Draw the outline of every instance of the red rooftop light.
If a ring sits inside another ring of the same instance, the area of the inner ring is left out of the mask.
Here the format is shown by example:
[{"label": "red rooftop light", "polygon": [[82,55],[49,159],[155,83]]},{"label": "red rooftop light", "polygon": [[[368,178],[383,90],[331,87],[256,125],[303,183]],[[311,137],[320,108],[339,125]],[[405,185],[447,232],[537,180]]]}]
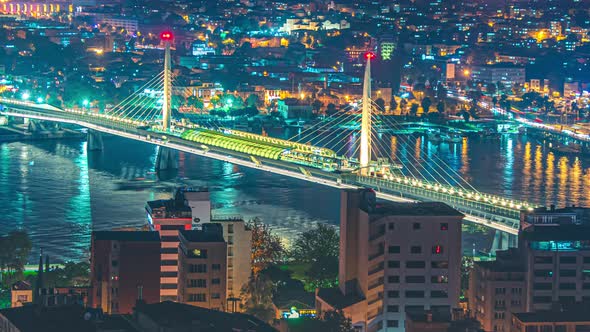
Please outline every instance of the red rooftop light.
[{"label": "red rooftop light", "polygon": [[165,31],[160,34],[160,38],[164,41],[170,41],[172,40],[174,36],[173,36],[172,32],[168,31]]},{"label": "red rooftop light", "polygon": [[368,53],[365,53],[364,57],[369,60],[372,59],[374,59],[376,57],[374,53],[370,52],[366,52]]}]

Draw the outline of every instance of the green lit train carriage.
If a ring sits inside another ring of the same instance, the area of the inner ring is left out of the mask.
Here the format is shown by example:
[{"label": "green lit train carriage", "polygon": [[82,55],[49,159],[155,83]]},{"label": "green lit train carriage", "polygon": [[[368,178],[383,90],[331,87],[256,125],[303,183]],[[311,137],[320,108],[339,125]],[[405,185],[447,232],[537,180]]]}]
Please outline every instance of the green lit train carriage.
[{"label": "green lit train carriage", "polygon": [[257,157],[261,157],[273,160],[278,160],[290,162],[321,169],[336,170],[340,168],[340,160],[334,151],[328,149],[255,134],[228,129],[222,129],[222,131],[218,131],[199,128],[185,131],[181,136],[184,139],[200,143],[210,147],[216,147],[234,151]]}]

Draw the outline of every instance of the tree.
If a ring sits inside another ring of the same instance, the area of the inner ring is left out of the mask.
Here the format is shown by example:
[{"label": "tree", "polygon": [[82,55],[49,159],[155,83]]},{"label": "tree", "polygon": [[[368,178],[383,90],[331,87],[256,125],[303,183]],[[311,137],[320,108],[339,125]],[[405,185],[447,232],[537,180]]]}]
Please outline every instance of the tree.
[{"label": "tree", "polygon": [[392,97],[390,105],[390,111],[393,112],[397,109],[398,105],[395,98],[396,97]]},{"label": "tree", "polygon": [[248,226],[252,231],[252,246],[251,250],[252,270],[253,275],[255,276],[270,265],[278,263],[283,258],[284,252],[283,246],[279,237],[273,234],[269,225],[264,224],[260,219],[256,218],[250,221]]},{"label": "tree", "polygon": [[439,101],[436,106],[437,112],[443,114],[445,111],[445,105],[443,101]]},{"label": "tree", "polygon": [[317,224],[317,226],[300,234],[296,239],[290,252],[290,256],[296,261],[310,264],[309,269],[305,272],[310,281],[306,285],[307,290],[312,291],[319,287],[332,287],[336,285],[338,273],[339,241],[339,236],[336,228],[325,224]]},{"label": "tree", "polygon": [[15,274],[20,275],[24,270],[24,266],[28,258],[32,248],[32,244],[28,235],[25,231],[19,230],[15,230],[4,236],[0,236],[0,272],[5,270],[10,274]]},{"label": "tree", "polygon": [[486,86],[486,89],[489,95],[493,95],[496,94],[497,90],[496,84],[492,83],[488,83]]},{"label": "tree", "polygon": [[272,300],[274,288],[272,281],[264,275],[256,275],[250,277],[248,283],[244,285],[241,291],[241,295],[244,306],[245,313],[252,315],[265,322],[271,322],[275,314]]},{"label": "tree", "polygon": [[327,105],[326,114],[327,116],[331,116],[337,113],[337,111],[336,106],[332,103],[331,103]]},{"label": "tree", "polygon": [[254,94],[251,94],[247,97],[246,102],[246,106],[249,107],[257,107],[259,103],[259,99],[258,95]]},{"label": "tree", "polygon": [[319,113],[319,112],[323,106],[323,104],[319,99],[318,101],[317,99],[312,102],[312,108],[315,113]]},{"label": "tree", "polygon": [[462,292],[468,290],[469,282],[469,275],[473,267],[474,262],[473,257],[464,256],[462,257],[461,268],[461,288]]},{"label": "tree", "polygon": [[411,107],[410,108],[410,115],[415,116],[416,116],[419,108],[419,105],[416,103],[412,103]]},{"label": "tree", "polygon": [[323,320],[326,324],[322,330],[328,332],[352,332],[356,330],[352,326],[351,318],[347,318],[341,310],[336,311],[328,311],[324,313]]},{"label": "tree", "polygon": [[403,98],[400,101],[400,109],[402,112],[403,114],[405,111],[408,103],[407,99]]},{"label": "tree", "polygon": [[380,111],[384,111],[385,109],[385,101],[381,98],[379,98],[375,100],[375,103],[378,107]]},{"label": "tree", "polygon": [[424,113],[428,113],[431,105],[432,103],[429,97],[425,97],[421,102],[421,105],[423,109]]}]

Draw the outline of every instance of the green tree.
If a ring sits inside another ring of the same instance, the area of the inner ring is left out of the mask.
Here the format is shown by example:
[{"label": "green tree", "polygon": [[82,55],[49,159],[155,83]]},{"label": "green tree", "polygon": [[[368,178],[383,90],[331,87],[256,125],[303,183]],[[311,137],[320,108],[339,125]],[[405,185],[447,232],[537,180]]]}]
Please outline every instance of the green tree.
[{"label": "green tree", "polygon": [[258,106],[260,101],[258,95],[256,94],[250,94],[247,98],[245,103],[247,107],[256,107]]},{"label": "green tree", "polygon": [[323,106],[323,104],[319,99],[318,101],[317,99],[312,102],[312,108],[315,113],[319,113],[319,112]]},{"label": "green tree", "polygon": [[317,224],[317,226],[300,234],[296,239],[290,252],[290,256],[296,261],[310,264],[308,269],[305,273],[308,279],[305,290],[312,291],[319,287],[332,287],[337,284],[339,253],[339,235],[335,227],[324,224]]},{"label": "green tree", "polygon": [[270,265],[279,263],[283,258],[285,251],[280,238],[273,233],[269,225],[265,224],[259,219],[255,218],[249,222],[248,226],[252,231],[252,245],[251,250],[252,272],[254,276],[256,276]]},{"label": "green tree", "polygon": [[241,295],[244,306],[245,313],[252,315],[265,322],[271,322],[274,317],[274,311],[272,299],[274,288],[272,281],[262,274],[250,278],[248,283],[244,285],[241,291]]},{"label": "green tree", "polygon": [[290,252],[290,256],[297,261],[309,263],[312,262],[317,261],[325,257],[333,257],[338,258],[339,252],[339,236],[336,228],[326,224],[319,223],[313,228],[298,235],[294,243]]},{"label": "green tree", "polygon": [[328,311],[324,313],[323,320],[325,324],[324,328],[321,330],[328,332],[352,332],[356,330],[352,326],[351,318],[347,318],[341,310],[336,311]]},{"label": "green tree", "polygon": [[336,106],[332,103],[331,103],[327,105],[326,114],[327,116],[331,116],[337,113],[337,111]]},{"label": "green tree", "polygon": [[381,98],[379,98],[375,100],[375,103],[378,107],[380,111],[385,111],[385,101]]},{"label": "green tree", "polygon": [[393,112],[397,109],[398,105],[395,98],[396,97],[392,97],[390,105],[390,111]]},{"label": "green tree", "polygon": [[428,113],[432,102],[429,97],[422,98],[421,105],[423,109],[424,113]]},{"label": "green tree", "polygon": [[419,108],[419,105],[416,103],[412,103],[411,107],[410,108],[410,115],[415,116],[416,116]]},{"label": "green tree", "polygon": [[489,95],[493,95],[496,94],[497,90],[497,88],[496,84],[492,83],[488,83],[486,86],[486,89]]},{"label": "green tree", "polygon": [[0,236],[0,268],[7,271],[10,274],[20,274],[24,271],[24,267],[30,254],[32,248],[32,244],[28,235],[25,231],[19,230],[15,230],[4,236]]},{"label": "green tree", "polygon": [[437,112],[441,114],[443,114],[445,111],[445,105],[443,101],[439,101],[436,106]]},{"label": "green tree", "polygon": [[474,262],[473,257],[464,256],[462,257],[461,268],[461,290],[463,294],[469,287],[469,276],[472,270]]}]

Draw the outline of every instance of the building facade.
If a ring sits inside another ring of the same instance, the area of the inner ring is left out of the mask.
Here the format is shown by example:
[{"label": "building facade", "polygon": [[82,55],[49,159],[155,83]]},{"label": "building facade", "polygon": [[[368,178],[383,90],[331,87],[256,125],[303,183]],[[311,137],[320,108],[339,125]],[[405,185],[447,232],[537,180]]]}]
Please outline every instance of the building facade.
[{"label": "building facade", "polygon": [[[226,291],[228,298],[239,298],[242,288],[247,284],[251,274],[251,252],[252,230],[248,228],[243,219],[239,218],[221,218],[212,220],[212,223],[219,223],[223,229],[223,235],[224,239],[227,244],[227,287]],[[240,308],[237,305],[236,309]],[[233,308],[228,307],[228,310]]]},{"label": "building facade", "polygon": [[142,300],[148,303],[155,303],[159,301],[160,277],[160,237],[158,233],[146,231],[103,231],[91,233],[91,283],[92,289],[91,306],[95,308],[101,308],[103,312],[110,314],[131,314],[137,300]]},{"label": "building facade", "polygon": [[175,198],[168,200],[163,200],[151,201],[147,203],[146,208],[149,224],[151,229],[159,232],[161,239],[161,263],[160,296],[161,300],[177,301],[178,277],[178,249],[179,241],[178,234],[179,230],[188,230],[192,229],[192,215],[191,208],[185,205],[184,198],[181,192],[177,192]]},{"label": "building facade", "polygon": [[226,311],[227,251],[227,245],[224,241],[221,224],[204,224],[202,230],[179,231],[180,244],[178,249],[179,261],[178,281],[179,287],[178,298],[179,302],[209,309]]},{"label": "building facade", "polygon": [[480,321],[484,330],[505,332],[513,329],[514,313],[547,311],[557,306],[574,306],[578,303],[590,301],[590,236],[590,209],[570,207],[572,208],[552,209],[541,208],[521,213],[518,249],[512,249],[497,252],[497,259],[493,262],[476,262],[470,275],[469,300],[469,308],[473,317]]},{"label": "building facade", "polygon": [[315,296],[319,315],[327,310],[342,309],[352,320],[354,326],[364,331],[404,331],[406,312],[429,310],[433,312],[450,314],[451,310],[459,306],[461,254],[461,228],[462,214],[442,203],[396,203],[376,204],[374,191],[366,190],[348,190],[342,192],[341,207],[341,234],[339,276],[339,290],[320,289]]}]

